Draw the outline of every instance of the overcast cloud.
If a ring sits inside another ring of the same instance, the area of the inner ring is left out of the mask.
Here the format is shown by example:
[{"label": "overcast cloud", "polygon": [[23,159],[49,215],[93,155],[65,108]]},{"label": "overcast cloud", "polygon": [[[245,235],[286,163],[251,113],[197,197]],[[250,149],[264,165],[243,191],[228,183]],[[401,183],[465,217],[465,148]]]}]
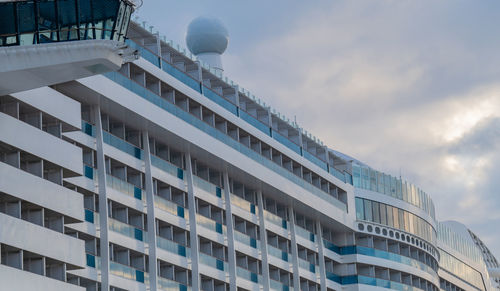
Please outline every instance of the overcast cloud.
[{"label": "overcast cloud", "polygon": [[498,168],[500,164],[500,20],[500,1],[268,1],[174,1],[146,0],[138,14],[168,38],[183,45],[186,28],[190,20],[199,15],[211,15],[220,18],[228,27],[231,39],[228,50],[223,57],[226,75],[291,118],[295,115],[300,125],[321,139],[330,147],[357,158],[374,168],[396,176],[400,173],[430,194],[435,202],[439,221],[454,219],[464,223],[482,239],[500,259],[500,210],[500,176]]}]

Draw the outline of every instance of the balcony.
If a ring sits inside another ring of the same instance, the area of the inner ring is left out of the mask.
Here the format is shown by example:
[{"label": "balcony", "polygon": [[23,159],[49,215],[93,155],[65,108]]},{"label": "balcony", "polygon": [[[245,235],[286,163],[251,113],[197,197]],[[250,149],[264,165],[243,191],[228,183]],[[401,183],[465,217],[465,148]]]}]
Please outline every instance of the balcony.
[{"label": "balcony", "polygon": [[119,221],[109,217],[108,221],[109,229],[115,232],[140,241],[144,241],[144,237],[148,234],[144,230],[140,229]]},{"label": "balcony", "polygon": [[233,194],[231,194],[231,202],[234,206],[238,207],[255,215],[259,214],[258,213],[258,210],[255,205],[244,199],[237,196]]},{"label": "balcony", "polygon": [[226,272],[229,270],[227,262],[206,254],[200,252],[199,255],[199,261],[200,263],[214,268],[221,271]]},{"label": "balcony", "polygon": [[143,271],[134,268],[130,266],[125,265],[112,261],[109,262],[110,273],[114,275],[119,276],[124,278],[142,283],[146,283],[149,281],[148,274]]},{"label": "balcony", "polygon": [[182,180],[185,180],[184,176],[184,172],[183,169],[179,168],[173,164],[158,157],[153,155],[151,155],[151,165],[169,174]]},{"label": "balcony", "polygon": [[197,224],[205,228],[213,231],[217,233],[221,234],[225,236],[227,231],[227,229],[226,225],[223,225],[215,221],[201,215],[196,215],[196,220]]},{"label": "balcony", "polygon": [[190,258],[191,256],[191,252],[190,248],[187,247],[170,240],[164,238],[159,236],[157,236],[157,244],[158,248],[162,249],[180,256]]},{"label": "balcony", "polygon": [[131,184],[126,181],[120,179],[109,174],[107,174],[106,177],[106,182],[107,186],[127,195],[135,198],[139,200],[142,200],[144,196],[145,198],[144,191],[144,190],[135,186],[135,185]]},{"label": "balcony", "polygon": [[189,221],[189,213],[186,209],[181,206],[178,205],[171,201],[165,199],[159,196],[155,195],[154,198],[155,206],[160,209],[170,213],[179,217],[183,218],[187,221]]},{"label": "balcony", "polygon": [[223,199],[222,196],[222,192],[221,188],[197,176],[193,175],[193,183],[196,187],[206,191],[218,197]]},{"label": "balcony", "polygon": [[256,249],[260,249],[260,241],[257,240],[247,235],[235,230],[233,233],[234,235],[234,239],[244,244]]}]

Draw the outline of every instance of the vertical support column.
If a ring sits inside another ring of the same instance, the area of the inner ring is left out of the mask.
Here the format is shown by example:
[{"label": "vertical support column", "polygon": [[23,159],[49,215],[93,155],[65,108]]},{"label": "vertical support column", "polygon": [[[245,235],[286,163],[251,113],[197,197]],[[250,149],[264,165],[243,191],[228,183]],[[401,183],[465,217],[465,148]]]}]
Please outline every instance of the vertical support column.
[{"label": "vertical support column", "polygon": [[100,242],[101,272],[101,291],[109,291],[110,287],[109,282],[109,260],[110,256],[109,249],[108,226],[108,208],[106,188],[106,174],[105,159],[103,147],[103,134],[100,107],[96,105],[93,109],[96,133],[96,146],[98,181],[99,200]]},{"label": "vertical support column", "polygon": [[322,231],[321,222],[318,220],[316,223],[317,234],[317,239],[316,239],[318,247],[319,266],[320,283],[320,291],[327,291],[326,284],[326,272],[324,256],[323,248],[323,244]]},{"label": "vertical support column", "polygon": [[191,259],[192,273],[192,290],[200,290],[199,258],[199,245],[197,232],[196,215],[196,202],[194,194],[193,179],[191,159],[190,153],[188,152],[185,157],[186,163],[186,179],[188,191],[189,222],[190,234]]},{"label": "vertical support column", "polygon": [[151,171],[151,161],[149,139],[148,131],[144,131],[142,135],[144,148],[145,182],[147,209],[148,246],[149,245],[148,255],[149,273],[149,280],[150,290],[157,290],[157,277],[158,273],[157,254],[156,233],[156,229],[154,199],[153,181]]},{"label": "vertical support column", "polygon": [[234,242],[234,228],[232,215],[229,179],[228,175],[227,170],[223,172],[224,192],[225,202],[226,224],[227,230],[228,252],[228,259],[230,286],[230,291],[237,291],[236,278],[236,258]]},{"label": "vertical support column", "polygon": [[257,195],[258,203],[259,226],[260,234],[260,248],[262,261],[262,265],[263,291],[270,291],[270,284],[269,279],[270,281],[269,268],[268,260],[267,241],[267,234],[265,226],[264,209],[263,205],[264,205],[263,201],[262,192],[258,191]]},{"label": "vertical support column", "polygon": [[291,238],[292,258],[293,270],[293,274],[294,290],[300,290],[300,279],[298,261],[298,250],[296,241],[295,226],[295,218],[294,211],[292,206],[291,205],[288,209],[290,228]]}]

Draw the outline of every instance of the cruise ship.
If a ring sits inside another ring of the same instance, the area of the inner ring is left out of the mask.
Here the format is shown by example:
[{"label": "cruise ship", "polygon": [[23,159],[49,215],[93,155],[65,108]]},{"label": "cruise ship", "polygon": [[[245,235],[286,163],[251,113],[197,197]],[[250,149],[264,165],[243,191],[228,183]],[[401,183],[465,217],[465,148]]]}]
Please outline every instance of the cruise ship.
[{"label": "cruise ship", "polygon": [[264,290],[297,291],[385,290],[426,291],[499,290],[500,271],[498,262],[478,236],[460,222],[437,222],[431,196],[409,181],[383,173],[327,145],[225,76],[222,55],[228,44],[228,31],[218,19],[200,16],[188,26],[186,40],[188,51],[131,19],[135,4],[126,0],[0,0],[0,290],[102,291],[187,290],[222,291]]}]

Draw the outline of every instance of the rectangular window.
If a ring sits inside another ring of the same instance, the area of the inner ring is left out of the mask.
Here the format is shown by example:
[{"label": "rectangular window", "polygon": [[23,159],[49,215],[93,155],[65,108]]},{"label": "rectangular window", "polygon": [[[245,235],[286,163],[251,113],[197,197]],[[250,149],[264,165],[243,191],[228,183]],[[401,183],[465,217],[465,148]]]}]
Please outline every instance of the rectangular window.
[{"label": "rectangular window", "polygon": [[396,229],[400,229],[399,225],[400,225],[399,223],[398,208],[394,207],[392,207],[393,213],[393,220],[394,226]]},{"label": "rectangular window", "polygon": [[372,208],[372,204],[370,200],[364,200],[365,219],[365,220],[369,221],[373,221]]},{"label": "rectangular window", "polygon": [[404,215],[405,227],[405,231],[410,232],[410,222],[409,213],[405,211],[404,210]]},{"label": "rectangular window", "polygon": [[389,194],[393,197],[397,197],[396,184],[397,186],[396,179],[395,177],[390,177],[391,181],[391,194]]},{"label": "rectangular window", "polygon": [[403,199],[402,192],[402,181],[399,179],[396,180],[397,184],[396,186],[397,194],[396,192],[398,199]]},{"label": "rectangular window", "polygon": [[387,225],[387,218],[386,205],[382,203],[380,203],[380,223],[386,225]]},{"label": "rectangular window", "polygon": [[357,198],[355,199],[356,207],[356,216],[358,220],[365,220],[363,203],[363,199],[359,198]]},{"label": "rectangular window", "polygon": [[362,188],[365,189],[370,189],[369,173],[369,169],[367,168],[362,168]]},{"label": "rectangular window", "polygon": [[389,175],[384,174],[384,193],[387,195],[391,195],[390,186],[391,186],[390,177]]},{"label": "rectangular window", "polygon": [[382,173],[381,172],[377,172],[378,191],[380,193],[384,193],[384,177]]},{"label": "rectangular window", "polygon": [[405,230],[404,212],[404,211],[400,209],[398,209],[399,225],[399,229],[404,230]]},{"label": "rectangular window", "polygon": [[353,165],[352,172],[353,170],[353,181],[354,187],[361,188],[361,177],[360,168],[357,166]]},{"label": "rectangular window", "polygon": [[376,171],[372,170],[370,170],[370,190],[373,191],[377,191],[377,175]]},{"label": "rectangular window", "polygon": [[387,209],[387,225],[391,227],[394,227],[393,214],[393,210],[392,206],[387,205],[386,207]]},{"label": "rectangular window", "polygon": [[380,207],[379,205],[380,203],[374,201],[372,202],[373,216],[373,221],[376,223],[380,223]]}]

